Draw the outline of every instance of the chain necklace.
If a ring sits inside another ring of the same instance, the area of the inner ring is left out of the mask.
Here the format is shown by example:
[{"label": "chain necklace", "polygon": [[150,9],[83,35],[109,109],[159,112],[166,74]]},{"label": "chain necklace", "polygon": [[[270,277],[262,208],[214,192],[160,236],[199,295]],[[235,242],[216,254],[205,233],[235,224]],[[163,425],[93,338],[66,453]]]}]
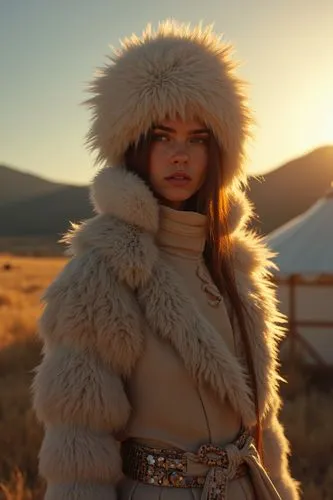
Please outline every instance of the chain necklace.
[{"label": "chain necklace", "polygon": [[208,297],[208,304],[213,307],[217,308],[222,300],[222,296],[220,292],[216,286],[213,282],[204,265],[202,261],[197,265],[196,272],[197,277],[201,280],[201,288]]}]

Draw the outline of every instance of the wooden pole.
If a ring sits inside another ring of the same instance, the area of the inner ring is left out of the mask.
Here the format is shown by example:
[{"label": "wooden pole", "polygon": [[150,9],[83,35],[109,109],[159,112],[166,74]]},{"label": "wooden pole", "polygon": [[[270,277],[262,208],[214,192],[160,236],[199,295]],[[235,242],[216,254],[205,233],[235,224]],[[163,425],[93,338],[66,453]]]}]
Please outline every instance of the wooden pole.
[{"label": "wooden pole", "polygon": [[289,347],[289,358],[290,362],[294,367],[296,359],[296,330],[295,332],[296,326],[296,301],[295,292],[296,292],[295,288],[296,276],[292,274],[289,279],[289,307],[290,305],[289,314],[289,333],[290,337],[289,342],[290,342]]},{"label": "wooden pole", "polygon": [[318,286],[332,286],[332,281],[326,282],[322,282],[319,280],[309,283],[299,275],[293,274],[286,279],[280,280],[276,280],[276,283],[289,284],[289,301],[288,324],[288,328],[289,330],[287,339],[289,343],[289,361],[294,369],[297,363],[298,355],[297,347],[301,348],[319,365],[324,366],[328,365],[323,358],[309,342],[300,335],[297,329],[299,327],[307,327],[328,328],[333,326],[333,322],[329,321],[322,321],[300,320],[297,319],[297,304],[296,299],[297,285]]}]

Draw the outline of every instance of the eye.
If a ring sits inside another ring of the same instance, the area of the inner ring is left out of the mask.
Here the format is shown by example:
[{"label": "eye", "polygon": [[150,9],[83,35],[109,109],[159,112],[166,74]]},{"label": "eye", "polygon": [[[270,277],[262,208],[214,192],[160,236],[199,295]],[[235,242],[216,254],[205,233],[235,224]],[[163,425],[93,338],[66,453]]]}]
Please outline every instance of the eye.
[{"label": "eye", "polygon": [[163,133],[159,133],[155,132],[152,135],[152,140],[155,142],[164,142],[168,140],[169,139],[167,134]]},{"label": "eye", "polygon": [[196,144],[207,144],[209,136],[192,136],[194,137],[190,138],[190,142]]}]

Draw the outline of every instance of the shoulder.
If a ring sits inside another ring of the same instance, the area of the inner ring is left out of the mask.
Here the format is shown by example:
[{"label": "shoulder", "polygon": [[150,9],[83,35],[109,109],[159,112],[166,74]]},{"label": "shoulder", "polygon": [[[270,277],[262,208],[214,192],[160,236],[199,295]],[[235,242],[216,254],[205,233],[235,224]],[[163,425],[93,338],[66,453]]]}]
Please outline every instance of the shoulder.
[{"label": "shoulder", "polygon": [[279,342],[285,335],[282,325],[285,324],[285,318],[279,310],[276,294],[276,286],[273,279],[274,270],[278,269],[273,260],[274,254],[267,245],[262,237],[251,231],[242,231],[232,237],[232,242],[233,258],[236,282],[240,293],[254,321],[262,324],[261,328],[264,335],[268,335],[274,343]]},{"label": "shoulder", "polygon": [[259,275],[266,274],[276,267],[272,261],[274,254],[267,246],[263,237],[259,236],[255,231],[249,229],[249,223],[254,217],[255,211],[252,203],[244,190],[235,188],[229,195],[230,206],[227,218],[229,234],[230,234],[232,257],[236,273],[242,273],[245,275],[250,276],[254,274]]},{"label": "shoulder", "polygon": [[43,297],[45,306],[39,322],[39,333],[44,343],[45,351],[56,348],[63,347],[100,356],[105,362],[112,364],[115,371],[124,374],[129,373],[141,351],[143,342],[143,318],[133,291],[124,278],[123,273],[116,269],[116,265],[108,252],[94,246],[81,246],[76,254],[72,256],[62,271],[48,288]]},{"label": "shoulder", "polygon": [[269,248],[262,237],[252,231],[244,229],[234,233],[231,238],[234,264],[237,272],[241,272],[249,276],[250,276],[254,273],[261,275],[270,275],[273,270],[277,268],[273,261],[274,253]]},{"label": "shoulder", "polygon": [[94,262],[94,266],[105,267],[117,278],[127,284],[130,288],[134,289],[150,278],[154,266],[158,258],[158,251],[154,239],[154,235],[135,225],[108,214],[102,214],[88,220],[79,225],[75,225],[64,237],[63,241],[68,245],[68,254],[79,258],[83,255]]},{"label": "shoulder", "polygon": [[101,254],[92,249],[89,249],[77,255],[72,255],[61,271],[51,283],[45,291],[42,297],[42,301],[47,307],[49,311],[54,308],[56,313],[57,308],[61,306],[58,312],[59,320],[64,317],[66,311],[74,308],[84,307],[88,309],[93,308],[100,295],[103,290],[108,289],[112,297],[112,291],[117,285],[117,280],[108,266]]},{"label": "shoulder", "polygon": [[276,287],[273,280],[273,271],[277,268],[273,260],[274,254],[266,244],[263,238],[259,236],[254,232],[243,230],[232,236],[232,255],[236,280],[241,292],[246,294],[250,298],[252,303],[256,303],[260,309],[269,310],[271,317],[277,319],[277,315],[276,300],[275,296],[276,292]]}]

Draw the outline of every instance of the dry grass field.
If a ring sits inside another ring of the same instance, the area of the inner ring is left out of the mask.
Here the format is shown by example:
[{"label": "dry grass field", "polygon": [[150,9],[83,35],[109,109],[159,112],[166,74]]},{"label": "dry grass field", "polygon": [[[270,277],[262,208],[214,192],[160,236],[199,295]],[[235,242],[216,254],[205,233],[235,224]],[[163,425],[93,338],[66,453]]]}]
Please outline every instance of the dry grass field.
[{"label": "dry grass field", "polygon": [[[0,500],[41,500],[43,496],[43,484],[37,473],[37,457],[42,435],[42,428],[36,422],[31,406],[30,386],[32,377],[32,371],[40,357],[40,344],[36,336],[36,321],[41,311],[40,298],[44,289],[65,263],[65,258],[34,258],[0,255],[0,484]],[[294,476],[302,483],[304,500],[328,500],[333,498],[333,433],[332,429],[333,415],[333,396],[330,372],[315,374],[300,369],[283,391],[284,403],[282,417],[293,451],[291,464]]]},{"label": "dry grass field", "polygon": [[2,498],[13,500],[36,500],[42,498],[41,492],[42,486],[37,478],[37,465],[36,460],[43,430],[36,422],[31,406],[30,387],[33,369],[38,362],[40,355],[40,344],[37,339],[36,333],[36,321],[41,311],[40,298],[43,291],[48,284],[65,264],[65,258],[23,258],[0,255],[0,481],[2,485]]}]

